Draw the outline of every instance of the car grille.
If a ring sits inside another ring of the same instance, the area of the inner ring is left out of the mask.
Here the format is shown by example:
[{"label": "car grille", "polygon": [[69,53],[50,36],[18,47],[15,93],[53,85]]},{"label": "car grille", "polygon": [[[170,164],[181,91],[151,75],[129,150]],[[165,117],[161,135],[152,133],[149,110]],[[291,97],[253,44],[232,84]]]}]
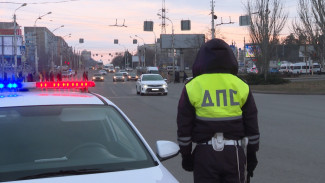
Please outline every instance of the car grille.
[{"label": "car grille", "polygon": [[161,93],[166,91],[162,88],[157,89],[153,88],[149,88],[145,90],[147,91],[145,92],[151,92],[149,93],[153,92],[151,93],[157,92]]},{"label": "car grille", "polygon": [[162,85],[148,85],[148,87],[162,87]]}]

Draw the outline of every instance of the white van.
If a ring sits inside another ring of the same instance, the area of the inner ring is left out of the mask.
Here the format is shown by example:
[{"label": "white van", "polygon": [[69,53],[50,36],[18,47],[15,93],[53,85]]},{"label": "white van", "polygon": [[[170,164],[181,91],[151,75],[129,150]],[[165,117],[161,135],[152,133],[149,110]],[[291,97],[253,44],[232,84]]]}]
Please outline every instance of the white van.
[{"label": "white van", "polygon": [[308,73],[307,74],[311,73],[311,69],[310,69],[309,65],[308,65],[304,62],[300,62],[298,63],[294,63],[293,66],[293,70],[292,68],[293,74],[304,74]]},{"label": "white van", "polygon": [[313,73],[316,74],[320,74],[325,72],[323,67],[321,67],[323,66],[318,63],[313,63],[313,67],[312,70],[313,68]]},{"label": "white van", "polygon": [[147,67],[146,69],[146,73],[155,74],[159,74],[159,72],[158,67]]},{"label": "white van", "polygon": [[293,64],[281,64],[280,66],[279,73],[284,74],[293,74]]}]

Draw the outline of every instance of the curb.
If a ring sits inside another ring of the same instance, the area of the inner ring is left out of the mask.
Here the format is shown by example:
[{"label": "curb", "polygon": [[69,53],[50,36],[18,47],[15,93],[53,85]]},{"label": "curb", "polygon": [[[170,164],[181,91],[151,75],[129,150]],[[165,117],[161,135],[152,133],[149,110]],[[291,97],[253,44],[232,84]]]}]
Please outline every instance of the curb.
[{"label": "curb", "polygon": [[252,90],[252,93],[267,94],[276,94],[291,95],[325,95],[325,92],[315,93],[299,92],[294,92],[278,91],[266,91],[256,90]]}]

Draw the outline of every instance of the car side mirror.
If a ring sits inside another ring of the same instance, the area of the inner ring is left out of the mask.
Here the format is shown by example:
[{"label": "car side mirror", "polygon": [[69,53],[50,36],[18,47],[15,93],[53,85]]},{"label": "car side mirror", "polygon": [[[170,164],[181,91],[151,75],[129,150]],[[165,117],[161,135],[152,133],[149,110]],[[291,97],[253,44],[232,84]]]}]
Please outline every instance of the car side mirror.
[{"label": "car side mirror", "polygon": [[164,161],[168,159],[172,158],[178,155],[180,150],[179,146],[175,143],[170,141],[160,140],[156,142],[157,152],[157,157],[158,157],[160,161]]},{"label": "car side mirror", "polygon": [[167,82],[167,79],[164,79],[165,82]]}]

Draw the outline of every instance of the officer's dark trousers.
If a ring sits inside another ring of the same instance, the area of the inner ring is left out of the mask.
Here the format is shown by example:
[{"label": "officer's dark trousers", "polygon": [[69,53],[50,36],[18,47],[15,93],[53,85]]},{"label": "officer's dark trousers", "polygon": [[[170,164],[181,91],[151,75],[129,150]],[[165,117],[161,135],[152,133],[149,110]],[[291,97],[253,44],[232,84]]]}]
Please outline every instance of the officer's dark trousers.
[{"label": "officer's dark trousers", "polygon": [[239,146],[237,146],[238,150],[239,165],[240,177],[240,181],[239,178],[238,166],[237,162],[236,147],[232,145],[228,145],[224,147],[223,151],[218,152],[213,149],[212,145],[197,145],[194,154],[194,182],[197,183],[244,183],[245,179],[244,175],[245,169],[246,158],[245,157],[244,150]]}]

